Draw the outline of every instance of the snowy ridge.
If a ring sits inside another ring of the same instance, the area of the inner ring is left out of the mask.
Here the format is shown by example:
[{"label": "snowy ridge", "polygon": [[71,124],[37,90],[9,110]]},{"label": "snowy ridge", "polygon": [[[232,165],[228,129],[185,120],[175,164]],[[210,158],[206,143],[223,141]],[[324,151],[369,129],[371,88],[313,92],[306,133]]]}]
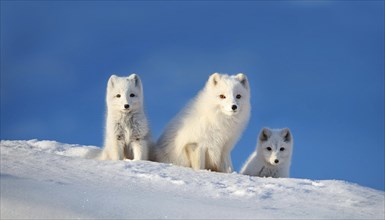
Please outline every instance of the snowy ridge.
[{"label": "snowy ridge", "polygon": [[337,180],[325,180],[317,181],[305,179],[279,179],[251,177],[234,173],[228,174],[205,171],[196,172],[191,169],[172,165],[145,161],[99,161],[91,159],[100,151],[99,147],[64,144],[53,141],[28,140],[30,141],[1,141],[1,219],[16,218],[152,218],[231,218],[305,218],[384,219],[384,192]]}]

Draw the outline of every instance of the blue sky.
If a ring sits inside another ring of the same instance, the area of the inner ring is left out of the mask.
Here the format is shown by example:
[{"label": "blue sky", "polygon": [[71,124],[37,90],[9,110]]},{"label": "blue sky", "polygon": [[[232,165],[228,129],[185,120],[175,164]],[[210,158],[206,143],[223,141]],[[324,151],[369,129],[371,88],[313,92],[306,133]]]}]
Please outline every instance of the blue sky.
[{"label": "blue sky", "polygon": [[384,191],[384,1],[378,1],[189,1],[79,1],[1,1],[1,139],[46,139],[69,143],[101,146],[103,141],[106,84],[110,74],[127,75],[134,72],[140,75],[144,85],[146,113],[150,121],[154,139],[158,138],[167,123],[204,85],[209,75],[215,72],[234,74],[242,71],[249,77],[251,89],[252,116],[247,128],[232,152],[233,167],[238,170],[255,147],[258,131],[265,126],[273,128],[290,127],[295,141],[291,172],[292,177],[297,178],[345,180]]}]

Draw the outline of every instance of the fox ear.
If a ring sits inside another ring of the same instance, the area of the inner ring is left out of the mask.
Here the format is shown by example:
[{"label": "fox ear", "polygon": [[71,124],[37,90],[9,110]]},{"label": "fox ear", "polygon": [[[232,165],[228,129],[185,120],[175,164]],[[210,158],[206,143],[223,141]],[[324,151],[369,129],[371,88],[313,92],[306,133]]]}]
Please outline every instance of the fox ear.
[{"label": "fox ear", "polygon": [[141,85],[141,81],[139,76],[137,74],[133,73],[134,74],[129,75],[128,79],[131,80],[133,80],[136,87],[139,87]]},{"label": "fox ear", "polygon": [[220,78],[220,74],[218,73],[213,73],[209,78],[210,85],[216,86]]},{"label": "fox ear", "polygon": [[235,77],[238,81],[239,80],[242,85],[247,89],[249,88],[249,85],[248,80],[246,75],[242,73],[238,73]]},{"label": "fox ear", "polygon": [[263,128],[260,133],[259,136],[259,140],[262,142],[264,142],[268,140],[272,133],[270,129],[268,128]]},{"label": "fox ear", "polygon": [[289,128],[285,128],[283,129],[282,129],[281,134],[282,138],[283,136],[284,142],[290,142],[292,140],[292,136]]},{"label": "fox ear", "polygon": [[117,77],[116,75],[111,75],[108,81],[108,86],[110,87],[114,87],[115,82]]}]

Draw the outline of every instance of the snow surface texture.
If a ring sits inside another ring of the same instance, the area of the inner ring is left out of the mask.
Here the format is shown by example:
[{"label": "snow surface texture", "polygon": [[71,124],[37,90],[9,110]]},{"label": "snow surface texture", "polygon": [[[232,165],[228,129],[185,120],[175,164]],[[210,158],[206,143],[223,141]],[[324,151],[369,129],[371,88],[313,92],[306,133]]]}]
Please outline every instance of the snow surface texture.
[{"label": "snow surface texture", "polygon": [[99,147],[64,144],[53,141],[1,141],[1,219],[18,218],[58,219],[71,218],[102,218],[106,219],[121,218],[149,219],[158,218],[196,218],[206,219],[217,218],[221,219],[260,218],[266,219],[279,218],[301,218],[384,219],[384,192],[337,180],[326,180],[318,181],[302,179],[279,178],[281,179],[252,177],[235,173],[228,174],[211,172],[204,170],[196,172],[189,168],[179,167],[171,165],[146,161],[100,161],[91,159],[100,151]]}]

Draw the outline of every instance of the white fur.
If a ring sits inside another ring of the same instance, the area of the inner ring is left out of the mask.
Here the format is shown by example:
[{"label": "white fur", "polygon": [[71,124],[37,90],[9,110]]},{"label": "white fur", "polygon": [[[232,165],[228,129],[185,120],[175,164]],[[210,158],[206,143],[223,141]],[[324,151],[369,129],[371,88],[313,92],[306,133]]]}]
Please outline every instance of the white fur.
[{"label": "white fur", "polygon": [[[246,162],[243,166],[240,172],[242,174],[254,176],[267,177],[289,177],[290,173],[290,169],[292,153],[293,149],[293,138],[291,133],[288,128],[280,129],[275,129],[263,128],[259,135],[258,142],[256,150],[252,153]],[[272,150],[268,150],[269,147]]]},{"label": "white fur", "polygon": [[[178,116],[173,119],[159,139],[157,143],[157,148],[154,156],[156,161],[167,163],[171,163],[182,166],[191,167],[196,170],[201,169],[207,169],[220,172],[232,172],[233,169],[230,152],[241,135],[248,122],[250,115],[250,93],[249,84],[247,78],[244,74],[230,75],[214,73],[209,78],[204,88],[187,106]],[[238,107],[233,111],[234,106]]]},{"label": "white fur", "polygon": [[148,159],[150,140],[150,131],[147,119],[144,113],[143,106],[143,87],[139,76],[135,74],[131,74],[129,77],[120,77],[113,75],[110,77],[107,85],[106,99],[107,107],[104,148],[99,158],[103,160],[120,160],[124,159],[143,160],[147,160]]}]

